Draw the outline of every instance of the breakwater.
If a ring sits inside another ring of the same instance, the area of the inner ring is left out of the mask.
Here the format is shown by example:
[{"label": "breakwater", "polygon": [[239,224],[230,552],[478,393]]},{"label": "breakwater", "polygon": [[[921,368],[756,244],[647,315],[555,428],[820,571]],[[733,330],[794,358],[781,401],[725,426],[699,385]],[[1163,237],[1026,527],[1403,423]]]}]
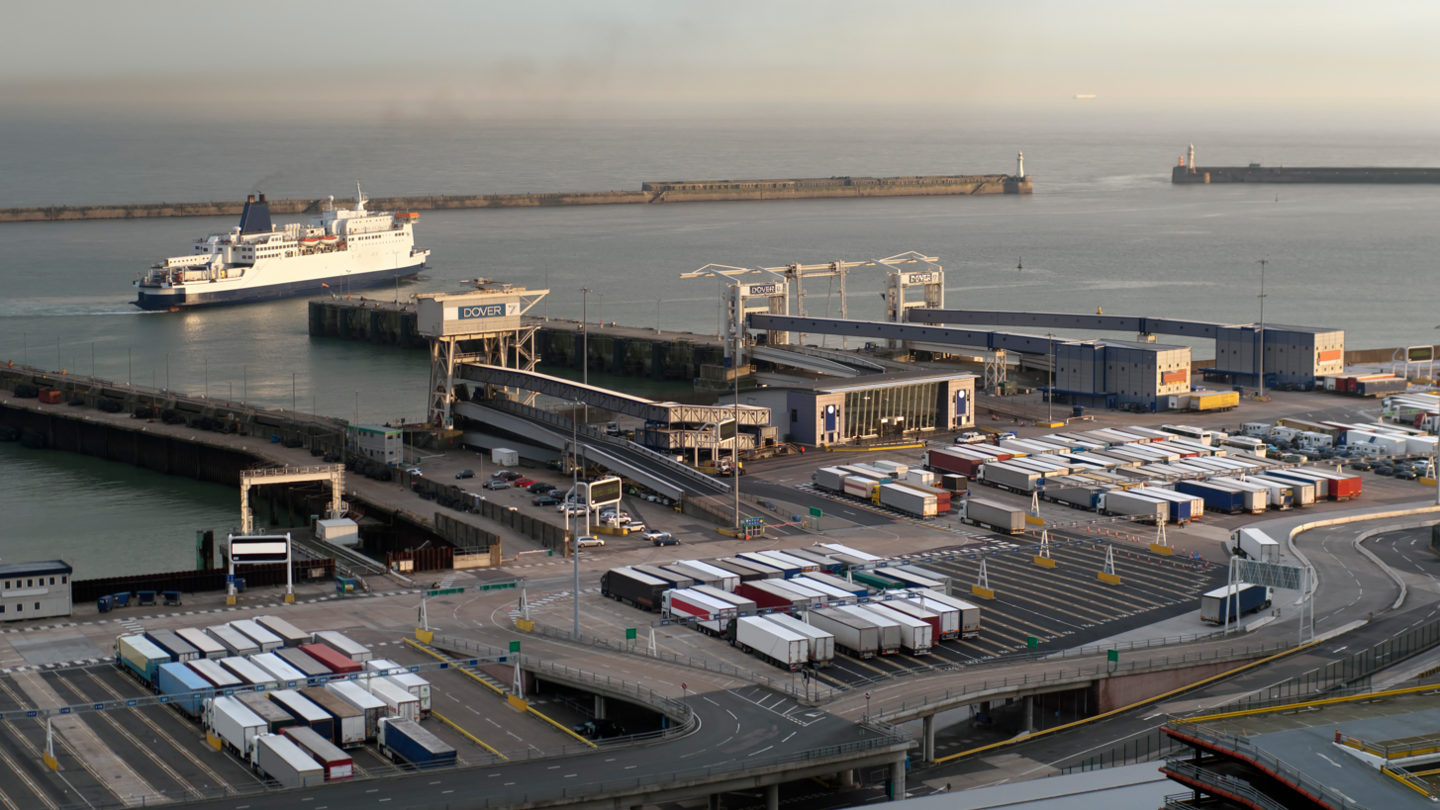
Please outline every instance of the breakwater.
[{"label": "breakwater", "polygon": [[[714,336],[689,333],[661,333],[641,328],[589,325],[588,368],[620,376],[645,377],[659,381],[691,381],[702,376],[702,367],[723,365],[724,349]],[[415,305],[351,299],[321,299],[309,301],[308,324],[310,336],[366,341],[373,344],[418,349],[428,348],[427,340],[418,333]],[[546,320],[526,317],[523,325],[536,327],[535,348],[541,367],[585,368],[585,341],[579,323],[558,319]]]},{"label": "breakwater", "polygon": [[[701,202],[821,199],[908,196],[1026,194],[1034,192],[1031,176],[992,175],[918,176],[882,178],[870,177],[843,177],[794,179],[644,182],[640,191],[566,192],[530,194],[448,195],[369,198],[370,210],[402,211],[548,207]],[[0,208],[0,222],[29,222],[221,216],[239,216],[244,201],[218,202],[143,203]],[[327,199],[270,199],[270,209],[274,215],[300,215],[320,213]],[[356,202],[352,199],[335,199],[335,205],[350,206]]]},{"label": "breakwater", "polygon": [[1246,167],[1211,167],[1177,166],[1172,168],[1172,184],[1264,183],[1315,184],[1440,184],[1440,168],[1377,167],[1268,167],[1253,165]]}]

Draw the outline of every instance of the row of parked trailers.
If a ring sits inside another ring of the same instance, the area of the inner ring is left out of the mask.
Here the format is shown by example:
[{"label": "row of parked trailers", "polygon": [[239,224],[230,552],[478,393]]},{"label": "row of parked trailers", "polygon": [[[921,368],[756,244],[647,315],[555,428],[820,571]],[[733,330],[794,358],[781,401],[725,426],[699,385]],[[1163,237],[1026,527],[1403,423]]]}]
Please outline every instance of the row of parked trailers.
[{"label": "row of parked trailers", "polygon": [[[1106,514],[1138,516],[1145,520],[1183,523],[1201,518],[1206,509],[1228,513],[1262,513],[1269,508],[1288,509],[1313,503],[1315,499],[1346,500],[1360,496],[1361,478],[1335,469],[1293,469],[1244,451],[1230,454],[1228,450],[1154,430],[1154,437],[1127,433],[1145,429],[1127,428],[1126,443],[1098,448],[1098,439],[1116,440],[1122,437],[1095,431],[1023,442],[1003,441],[995,451],[988,445],[962,448],[976,480],[988,485],[1024,494],[1039,492],[1044,499]],[[956,451],[947,448],[930,450],[931,463],[950,464]],[[1035,455],[1013,455],[1006,450]]]},{"label": "row of parked trailers", "polygon": [[952,509],[951,492],[955,485],[953,481],[950,488],[946,488],[933,472],[890,461],[878,461],[871,464],[853,464],[820,468],[811,478],[817,489],[836,495],[844,496],[883,506],[913,517],[925,518],[949,513]]},{"label": "row of parked trailers", "polygon": [[683,621],[793,672],[806,664],[816,667],[829,666],[837,650],[863,658],[903,652],[926,655],[938,641],[979,635],[980,607],[946,594],[949,578],[922,568],[892,562],[833,543],[807,549],[745,553],[729,560],[687,561],[661,566],[636,566],[612,569],[602,576],[602,594],[646,610],[660,609],[668,621]]},{"label": "row of parked trailers", "polygon": [[[422,739],[422,749],[443,755],[444,744],[415,723],[430,709],[430,683],[392,660],[375,659],[368,648],[333,630],[308,635],[277,617],[262,617],[204,630],[153,631],[116,638],[117,663],[190,718],[202,724],[208,734],[259,771],[290,787],[349,776],[350,760],[335,753],[377,739],[387,754],[420,767],[429,767],[435,756],[411,759],[417,744],[386,745],[383,739],[385,722],[415,724],[416,735],[408,724],[391,733],[395,739]],[[319,736],[329,747],[315,745],[311,735]],[[253,650],[234,634],[254,645]]]}]

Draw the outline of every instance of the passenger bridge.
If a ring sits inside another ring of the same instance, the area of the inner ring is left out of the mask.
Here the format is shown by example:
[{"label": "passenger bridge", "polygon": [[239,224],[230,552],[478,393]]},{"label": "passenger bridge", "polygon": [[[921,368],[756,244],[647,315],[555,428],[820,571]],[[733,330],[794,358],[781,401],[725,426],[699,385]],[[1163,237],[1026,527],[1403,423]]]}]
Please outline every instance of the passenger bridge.
[{"label": "passenger bridge", "polygon": [[702,405],[673,402],[658,402],[641,397],[538,373],[482,364],[467,363],[457,367],[457,377],[468,382],[498,387],[515,388],[567,401],[578,402],[603,410],[643,419],[647,422],[668,425],[703,425],[738,418],[739,425],[765,427],[771,424],[769,408],[745,405]]},{"label": "passenger bridge", "polygon": [[838,352],[825,352],[821,350],[801,350],[796,347],[785,347],[763,345],[753,346],[750,351],[751,357],[755,359],[804,370],[839,377],[850,378],[862,375],[883,373],[884,369],[876,364],[857,358],[853,360]]},{"label": "passenger bridge", "polygon": [[1092,331],[1111,331],[1217,339],[1223,327],[1233,325],[1227,323],[1135,316],[1115,316],[1046,312],[913,308],[906,311],[910,323],[952,324],[1040,329],[1070,329]]}]

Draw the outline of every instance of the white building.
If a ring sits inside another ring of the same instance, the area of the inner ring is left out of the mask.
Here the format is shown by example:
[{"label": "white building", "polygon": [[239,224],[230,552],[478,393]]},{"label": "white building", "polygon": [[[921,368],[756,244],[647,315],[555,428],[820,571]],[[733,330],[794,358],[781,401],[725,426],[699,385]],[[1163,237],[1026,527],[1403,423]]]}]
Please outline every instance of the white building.
[{"label": "white building", "polygon": [[351,447],[355,448],[360,454],[383,463],[402,463],[403,431],[398,428],[370,425],[359,425],[347,427]]},{"label": "white building", "polygon": [[72,616],[72,567],[60,560],[38,562],[0,564],[0,622]]}]

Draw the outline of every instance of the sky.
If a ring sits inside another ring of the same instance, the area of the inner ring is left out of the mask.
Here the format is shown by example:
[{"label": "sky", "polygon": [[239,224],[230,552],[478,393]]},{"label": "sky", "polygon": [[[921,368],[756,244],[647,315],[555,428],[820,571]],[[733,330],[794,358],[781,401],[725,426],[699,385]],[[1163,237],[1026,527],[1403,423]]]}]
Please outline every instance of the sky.
[{"label": "sky", "polygon": [[321,5],[286,2],[199,3],[135,0],[123,3],[24,3],[6,8],[7,47],[0,49],[0,111],[121,109],[215,118],[252,115],[457,117],[633,114],[722,115],[742,106],[795,110],[924,105],[931,108],[1040,110],[1079,103],[1135,112],[1180,110],[1205,105],[1228,110],[1266,109],[1435,115],[1440,106],[1439,3],[1231,2],[1160,3],[1123,0],[980,2],[851,2],[847,0],[724,3],[647,0],[619,2],[451,2],[351,0]]}]

